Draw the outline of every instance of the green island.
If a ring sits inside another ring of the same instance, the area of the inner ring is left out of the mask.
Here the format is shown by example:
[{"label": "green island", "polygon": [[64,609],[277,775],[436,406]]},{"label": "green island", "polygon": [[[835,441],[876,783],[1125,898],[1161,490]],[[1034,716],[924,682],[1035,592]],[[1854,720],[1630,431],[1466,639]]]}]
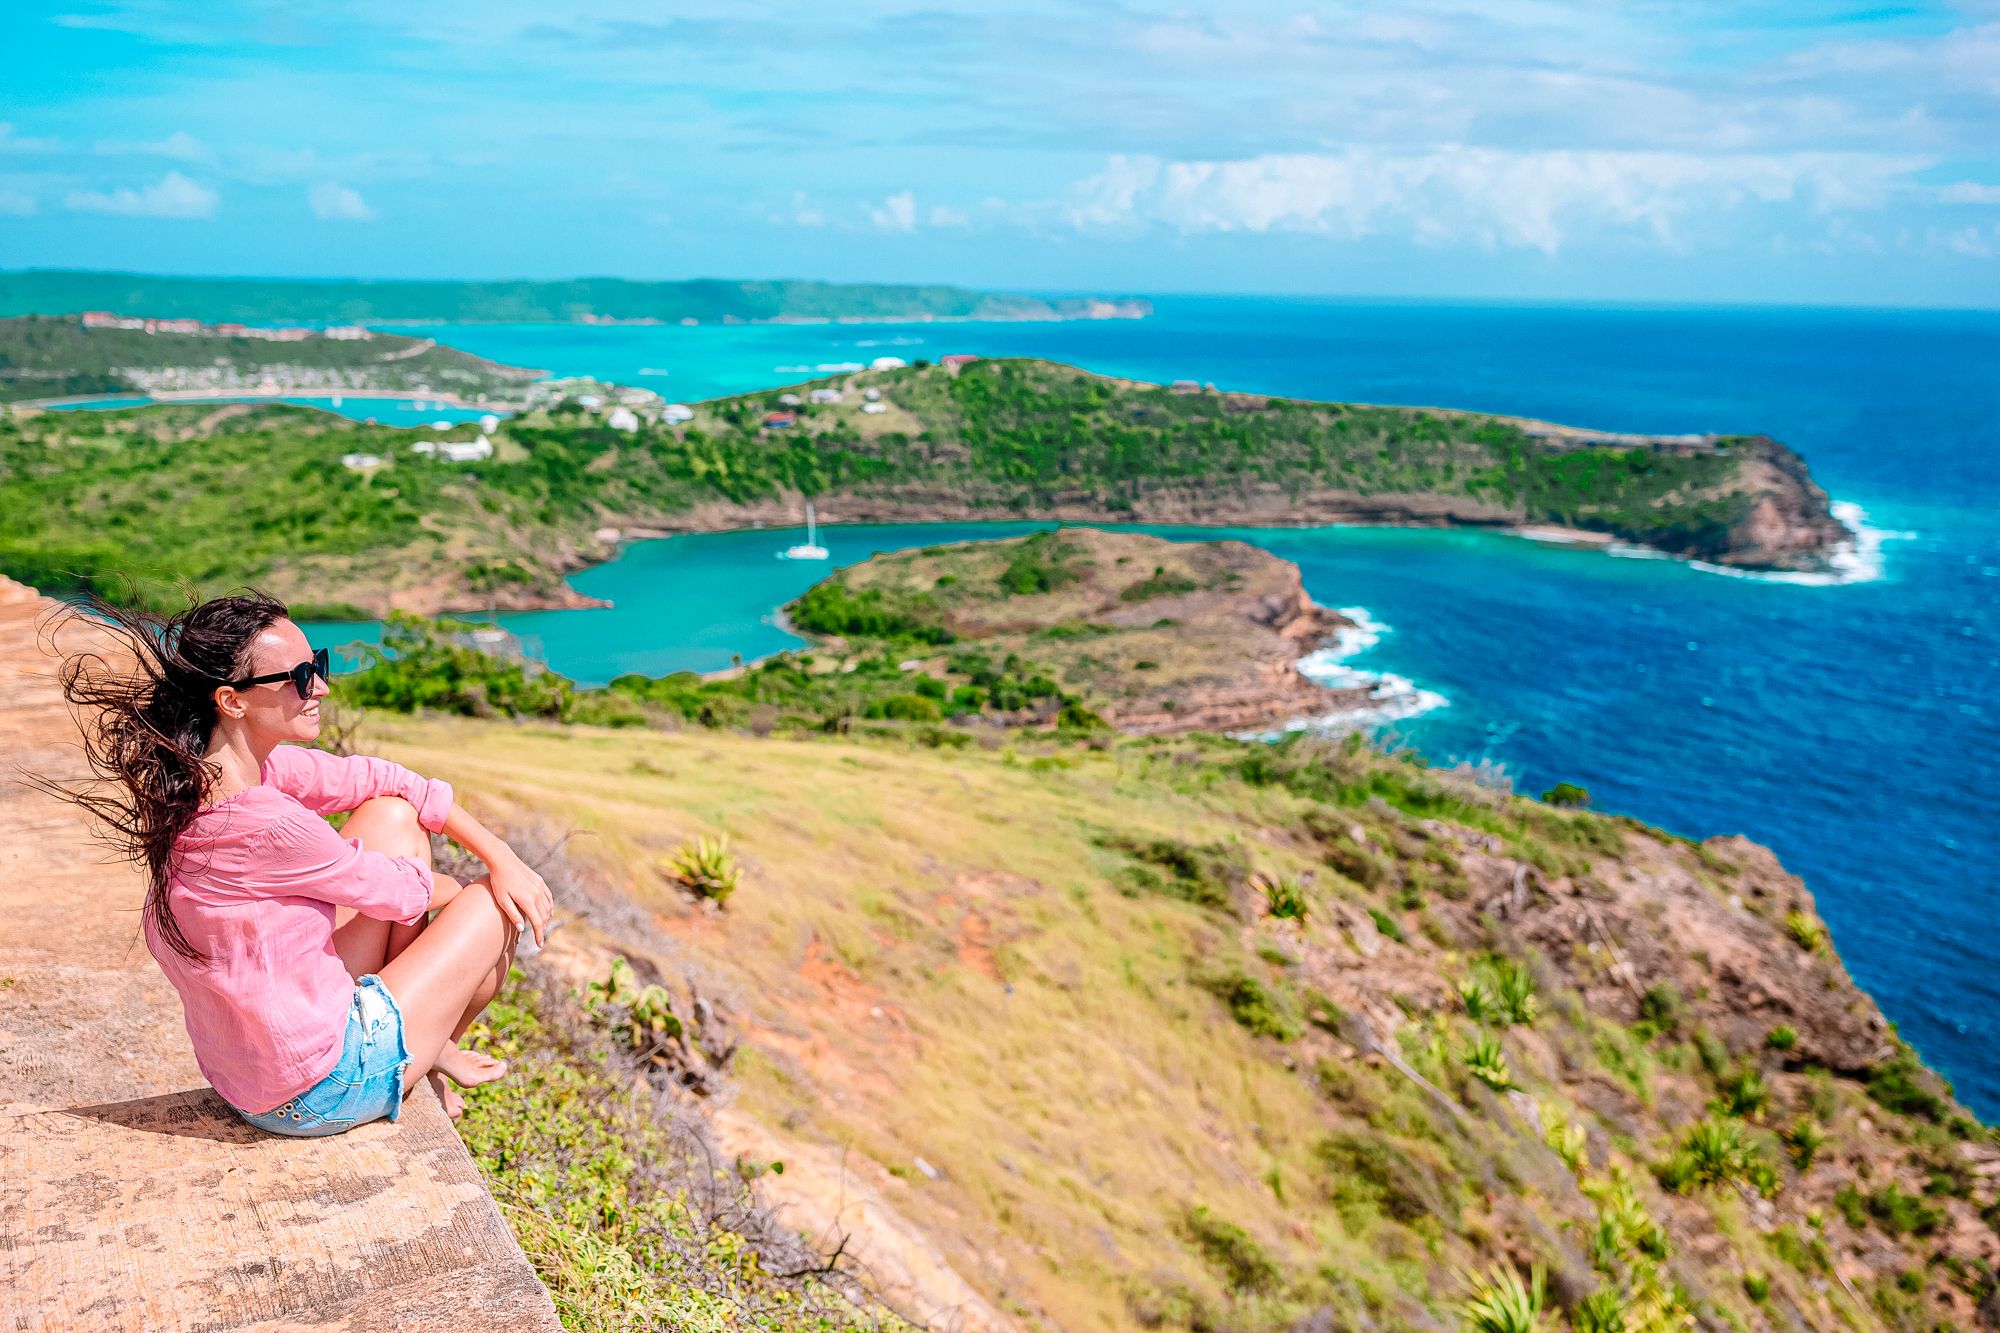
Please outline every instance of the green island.
[{"label": "green island", "polygon": [[181,277],[77,270],[0,270],[0,316],[78,312],[91,309],[210,320],[333,322],[709,322],[879,320],[1027,320],[1142,317],[1151,307],[1133,299],[1056,299],[980,292],[956,286],[708,279],[677,281],[640,281],[603,277],[550,281],[383,281]]},{"label": "green island", "polygon": [[1262,525],[1368,523],[1557,528],[1572,536],[1639,543],[1670,553],[1753,569],[1823,570],[1850,538],[1796,454],[1766,437],[1630,437],[1448,410],[1311,402],[1124,382],[1041,360],[992,360],[868,371],[696,404],[682,421],[649,410],[622,423],[571,396],[508,419],[491,438],[491,457],[455,464],[417,447],[478,441],[479,427],[407,432],[280,405],[221,409],[170,404],[114,413],[13,412],[0,425],[0,571],[53,592],[118,585],[143,600],[161,598],[176,579],[208,590],[253,581],[324,614],[586,605],[563,579],[635,537],[798,523],[809,498],[831,522],[1009,519]]},{"label": "green island", "polygon": [[1807,891],[1767,850],[1738,837],[1695,842],[1594,810],[1581,787],[1517,794],[1500,774],[1384,753],[1354,735],[1251,742],[1116,724],[1118,705],[1222,660],[1210,632],[1278,573],[1222,544],[1064,530],[879,557],[820,583],[787,609],[814,647],[719,679],[624,680],[593,692],[466,646],[453,628],[404,618],[392,654],[338,685],[334,746],[355,745],[483,792],[557,887],[573,923],[550,953],[524,964],[483,1031],[516,1074],[470,1092],[463,1133],[569,1327],[893,1328],[949,1307],[960,1327],[1652,1333],[1692,1329],[1974,1329],[1998,1297],[2000,1136],[1968,1114],[1852,982]]}]

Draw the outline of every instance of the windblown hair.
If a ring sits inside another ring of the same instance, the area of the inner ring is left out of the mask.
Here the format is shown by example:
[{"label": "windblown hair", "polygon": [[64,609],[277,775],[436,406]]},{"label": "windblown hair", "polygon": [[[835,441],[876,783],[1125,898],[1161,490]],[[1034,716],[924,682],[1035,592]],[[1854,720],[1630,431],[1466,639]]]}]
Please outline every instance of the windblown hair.
[{"label": "windblown hair", "polygon": [[106,841],[149,874],[145,908],[159,935],[178,955],[198,963],[204,958],[182,933],[170,906],[167,886],[177,866],[176,842],[205,804],[218,772],[205,753],[218,718],[214,690],[247,674],[250,645],[261,631],[289,614],[283,602],[253,591],[197,603],[169,616],[129,609],[92,595],[68,615],[97,621],[118,643],[111,655],[90,650],[66,658],[59,676],[65,697],[82,711],[83,749],[96,780],[73,786],[46,782],[36,784],[87,809],[103,823]]}]

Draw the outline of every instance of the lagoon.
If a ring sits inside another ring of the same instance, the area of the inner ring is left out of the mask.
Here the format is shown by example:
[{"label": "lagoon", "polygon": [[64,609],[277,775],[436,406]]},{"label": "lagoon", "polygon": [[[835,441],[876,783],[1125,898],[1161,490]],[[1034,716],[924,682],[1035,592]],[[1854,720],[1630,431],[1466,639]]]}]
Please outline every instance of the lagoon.
[{"label": "lagoon", "polygon": [[[1363,609],[1389,629],[1347,665],[1401,676],[1449,702],[1394,725],[1385,738],[1436,759],[1498,762],[1529,792],[1563,779],[1588,786],[1596,803],[1695,836],[1739,832],[1771,845],[1816,895],[1848,965],[1917,1047],[1985,1117],[2000,1118],[2000,981],[1985,931],[2000,890],[1993,795],[2000,782],[2000,547],[1992,517],[2000,508],[2000,316],[1979,313],[1428,305],[1158,297],[1152,319],[1095,323],[707,327],[425,326],[425,334],[495,359],[636,382],[688,399],[794,380],[880,352],[915,358],[949,351],[1047,355],[1108,373],[1345,400],[1443,404],[1636,432],[1767,431],[1799,449],[1835,499],[1858,504],[1881,541],[1871,578],[1839,586],[1802,586],[1473,532],[1350,529],[1162,530],[1166,535],[1241,536],[1300,564],[1318,601]],[[646,542],[572,581],[616,609],[502,616],[562,670],[593,681],[627,670],[710,669],[790,645],[769,615],[827,569],[774,558],[797,534],[771,530]],[[821,529],[837,565],[889,548],[1026,529],[1026,525]]]}]

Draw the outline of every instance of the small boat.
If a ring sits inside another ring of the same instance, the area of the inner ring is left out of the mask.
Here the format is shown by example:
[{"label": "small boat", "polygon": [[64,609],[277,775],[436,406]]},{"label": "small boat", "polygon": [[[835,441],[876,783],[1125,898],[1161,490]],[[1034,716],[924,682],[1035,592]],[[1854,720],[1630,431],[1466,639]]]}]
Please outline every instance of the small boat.
[{"label": "small boat", "polygon": [[789,547],[779,553],[780,558],[794,560],[826,560],[830,558],[829,550],[817,543],[816,532],[816,519],[813,506],[809,501],[806,507],[808,527],[807,542]]}]

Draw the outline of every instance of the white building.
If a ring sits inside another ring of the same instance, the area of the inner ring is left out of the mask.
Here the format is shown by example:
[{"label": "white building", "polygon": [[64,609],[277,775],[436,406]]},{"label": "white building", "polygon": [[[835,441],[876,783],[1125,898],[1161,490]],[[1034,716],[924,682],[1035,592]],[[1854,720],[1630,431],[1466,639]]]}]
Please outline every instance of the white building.
[{"label": "white building", "polygon": [[445,441],[437,443],[437,454],[447,462],[474,462],[491,458],[495,450],[490,439],[482,437],[471,441]]},{"label": "white building", "polygon": [[500,420],[498,416],[490,413],[481,416],[478,422],[482,433],[490,435],[496,430]]},{"label": "white building", "polygon": [[779,401],[782,406],[789,407],[798,407],[802,401],[796,393],[786,393],[779,396]]},{"label": "white building", "polygon": [[584,408],[594,411],[602,406],[603,400],[601,396],[594,394],[578,394],[575,401]]},{"label": "white building", "polygon": [[629,407],[620,406],[615,408],[608,414],[607,425],[613,429],[628,432],[636,432],[639,426],[639,418]]},{"label": "white building", "polygon": [[875,401],[880,399],[881,395],[880,390],[872,387],[864,390],[864,397],[869,401]]},{"label": "white building", "polygon": [[385,460],[380,455],[365,453],[349,453],[340,457],[342,465],[352,470],[363,471],[382,465]]},{"label": "white building", "polygon": [[692,420],[695,414],[691,408],[682,403],[669,403],[662,409],[661,418],[663,422],[670,425],[683,423]]},{"label": "white building", "polygon": [[892,356],[882,356],[874,359],[869,363],[869,369],[875,371],[883,371],[903,368],[908,364],[904,359]]},{"label": "white building", "polygon": [[886,412],[886,405],[878,400],[864,402],[861,406],[861,412],[868,414],[881,414]]},{"label": "white building", "polygon": [[324,330],[323,336],[331,340],[347,341],[370,340],[373,335],[367,328],[357,325],[347,325],[343,326],[330,326]]},{"label": "white building", "polygon": [[809,391],[809,401],[816,405],[835,404],[841,402],[844,396],[841,390],[832,388],[816,388]]}]

